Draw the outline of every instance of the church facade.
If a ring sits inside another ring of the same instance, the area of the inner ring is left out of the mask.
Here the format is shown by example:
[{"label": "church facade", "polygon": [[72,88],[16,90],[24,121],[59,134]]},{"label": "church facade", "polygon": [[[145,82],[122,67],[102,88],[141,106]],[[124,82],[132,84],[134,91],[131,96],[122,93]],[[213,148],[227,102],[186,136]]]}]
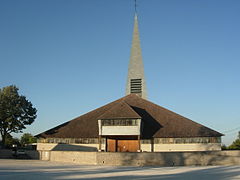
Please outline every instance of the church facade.
[{"label": "church facade", "polygon": [[108,104],[60,125],[37,135],[38,139],[37,149],[41,151],[52,150],[68,150],[91,151],[122,152],[158,152],[181,151],[214,151],[221,150],[221,137],[223,134],[195,122],[178,114],[166,109],[147,100],[146,82],[144,76],[144,71],[140,44],[137,15],[135,13],[134,22],[134,27],[131,51],[126,89],[126,96],[119,99]]}]

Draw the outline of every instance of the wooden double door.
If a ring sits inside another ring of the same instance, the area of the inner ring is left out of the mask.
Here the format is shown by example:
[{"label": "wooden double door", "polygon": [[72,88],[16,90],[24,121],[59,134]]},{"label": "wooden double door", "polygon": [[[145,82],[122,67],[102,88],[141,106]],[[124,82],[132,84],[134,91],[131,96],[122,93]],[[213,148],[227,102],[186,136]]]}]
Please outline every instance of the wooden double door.
[{"label": "wooden double door", "polygon": [[107,141],[107,151],[110,152],[137,152],[139,149],[139,141],[136,139],[122,139],[112,138],[108,138]]}]

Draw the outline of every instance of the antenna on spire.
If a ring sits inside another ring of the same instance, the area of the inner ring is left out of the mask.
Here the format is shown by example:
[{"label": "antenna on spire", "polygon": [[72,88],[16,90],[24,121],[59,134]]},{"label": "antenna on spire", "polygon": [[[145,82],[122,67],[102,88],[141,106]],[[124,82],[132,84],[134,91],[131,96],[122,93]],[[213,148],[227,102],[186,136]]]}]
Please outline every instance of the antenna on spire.
[{"label": "antenna on spire", "polygon": [[134,0],[135,4],[135,14],[137,14],[137,0]]}]

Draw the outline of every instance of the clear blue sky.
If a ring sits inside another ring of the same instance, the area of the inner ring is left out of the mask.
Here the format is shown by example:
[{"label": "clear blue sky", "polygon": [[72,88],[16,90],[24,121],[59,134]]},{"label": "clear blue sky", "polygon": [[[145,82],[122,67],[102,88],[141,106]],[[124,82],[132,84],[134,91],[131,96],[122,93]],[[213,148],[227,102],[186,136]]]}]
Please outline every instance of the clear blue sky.
[{"label": "clear blue sky", "polygon": [[[1,64],[0,77],[0,87],[15,84],[20,88],[20,93],[26,96],[38,110],[38,116],[35,122],[24,131],[34,135],[74,118],[121,97],[125,95],[125,89],[133,28],[134,0],[43,0],[39,1],[27,0],[0,0],[0,60]],[[240,33],[240,0],[203,0],[199,1],[187,0],[138,0],[138,6],[140,35],[149,100],[204,125],[226,134],[223,138],[224,143],[229,144],[235,139],[240,128]]]}]

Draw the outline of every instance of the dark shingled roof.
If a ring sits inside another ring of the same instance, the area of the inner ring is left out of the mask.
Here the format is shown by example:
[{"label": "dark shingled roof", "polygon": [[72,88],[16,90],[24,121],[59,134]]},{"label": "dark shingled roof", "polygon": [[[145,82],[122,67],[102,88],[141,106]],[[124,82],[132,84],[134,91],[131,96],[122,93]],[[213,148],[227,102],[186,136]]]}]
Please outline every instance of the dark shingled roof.
[{"label": "dark shingled roof", "polygon": [[166,138],[170,137],[174,138],[187,137],[219,137],[224,135],[220,133],[173,112],[155,104],[138,96],[134,94],[131,94],[126,96],[101,107],[67,122],[49,130],[38,135],[35,137],[44,138],[98,138],[98,119],[109,118],[112,116],[114,118],[118,117],[119,118],[123,117],[128,116],[136,118],[142,118],[143,124],[142,138]]},{"label": "dark shingled roof", "polygon": [[138,119],[142,117],[140,116],[123,100],[119,103],[118,103],[108,110],[103,114],[97,118],[100,119],[117,119],[122,118],[120,119],[125,118],[134,118]]}]

